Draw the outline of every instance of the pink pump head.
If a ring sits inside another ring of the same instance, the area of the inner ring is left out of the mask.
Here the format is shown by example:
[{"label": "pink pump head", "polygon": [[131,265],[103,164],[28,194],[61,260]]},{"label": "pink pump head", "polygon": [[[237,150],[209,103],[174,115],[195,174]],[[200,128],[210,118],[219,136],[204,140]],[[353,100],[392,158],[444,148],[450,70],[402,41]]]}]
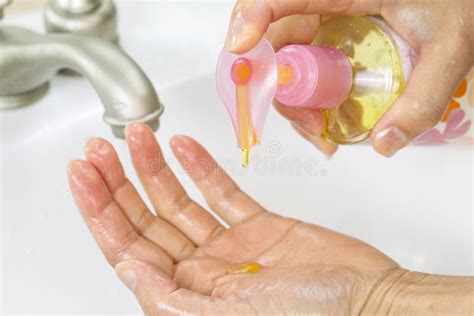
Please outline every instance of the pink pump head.
[{"label": "pink pump head", "polygon": [[[234,76],[235,64],[249,63],[251,70],[250,78],[245,83],[248,90],[247,95],[251,123],[258,139],[260,139],[266,117],[273,98],[288,106],[298,107],[328,109],[337,107],[348,97],[352,84],[352,67],[346,56],[340,51],[334,48],[308,45],[290,45],[283,48],[276,54],[268,41],[263,38],[256,47],[244,54],[238,55],[233,54],[224,49],[219,56],[216,76],[218,93],[226,106],[233,123],[235,131],[240,143],[236,90],[239,83]],[[278,84],[279,66],[283,66],[288,70],[286,82]]]},{"label": "pink pump head", "polygon": [[233,74],[232,68],[237,59],[246,60],[251,63],[252,72],[249,81],[247,82],[250,120],[254,130],[258,139],[260,139],[268,112],[277,87],[277,74],[276,57],[273,49],[267,40],[262,40],[256,47],[244,54],[239,55],[233,54],[224,49],[220,54],[217,66],[216,76],[218,92],[227,109],[232,121],[237,138],[239,138],[239,129],[237,109],[236,88],[236,84],[232,78]]}]

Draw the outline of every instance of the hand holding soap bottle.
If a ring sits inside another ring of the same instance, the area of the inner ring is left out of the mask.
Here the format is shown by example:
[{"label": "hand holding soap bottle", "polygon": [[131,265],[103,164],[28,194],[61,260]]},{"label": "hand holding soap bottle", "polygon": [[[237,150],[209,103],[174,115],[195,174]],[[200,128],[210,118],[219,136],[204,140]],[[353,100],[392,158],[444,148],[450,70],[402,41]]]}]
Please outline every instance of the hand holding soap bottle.
[{"label": "hand holding soap bottle", "polygon": [[[465,55],[470,43],[461,43],[447,48],[449,54],[435,47],[431,50],[423,49],[427,40],[437,37],[437,41],[447,41],[436,33],[422,33],[421,26],[434,24],[431,14],[433,10],[450,10],[450,7],[436,8],[443,4],[425,4],[390,6],[382,8],[374,3],[357,1],[349,8],[340,7],[339,2],[323,3],[317,1],[285,2],[268,0],[258,4],[243,0],[236,7],[231,25],[227,46],[234,52],[245,52],[235,55],[224,49],[219,60],[217,78],[219,92],[233,120],[240,146],[245,152],[259,141],[267,111],[273,97],[288,107],[319,109],[324,113],[325,125],[322,137],[334,144],[349,144],[361,141],[369,137],[373,128],[372,140],[377,150],[388,156],[430,127],[441,117],[457,85],[472,64],[472,59]],[[374,14],[381,14],[385,17],[422,54],[407,90],[402,93],[418,59],[417,52],[379,17],[349,16],[331,18],[318,28],[320,16],[307,14],[315,13]],[[269,38],[275,43],[275,33],[286,31],[286,39],[279,41],[286,43],[309,43],[308,33],[314,33],[311,45],[291,45],[283,47],[275,54],[268,42],[262,40],[255,45],[265,32],[269,24],[285,16],[300,13],[304,8],[306,16],[294,16],[278,21],[270,30]],[[251,73],[244,83],[237,84],[232,79],[232,73],[240,69],[240,64],[244,65]],[[441,69],[448,75],[438,76],[437,81],[433,81],[433,63],[441,63],[452,65]],[[446,55],[451,56],[454,49],[460,49],[458,63],[450,63]],[[390,140],[393,146],[377,146],[377,136]],[[242,114],[241,108],[246,108],[246,118],[242,120]],[[456,32],[450,35],[455,39],[463,34]],[[401,94],[402,95],[389,112],[384,115]],[[422,84],[418,83],[420,79],[426,80]],[[436,99],[436,103],[430,102],[431,98]],[[407,105],[410,101],[416,104]]]},{"label": "hand holding soap bottle", "polygon": [[[371,129],[401,93],[417,59],[416,52],[380,19],[372,17],[336,17],[323,24],[311,45],[289,45],[282,48],[275,54],[270,43],[263,38],[256,47],[244,54],[235,55],[224,49],[219,59],[217,71],[217,79],[218,89],[234,123],[239,144],[244,153],[243,165],[247,165],[248,153],[252,146],[258,143],[263,127],[264,121],[273,97],[280,102],[288,106],[319,109],[323,111],[325,122],[324,137],[337,144],[350,144],[362,141],[368,138]],[[238,74],[246,74],[246,82],[235,80]],[[246,93],[242,96],[241,87],[245,87]]]}]

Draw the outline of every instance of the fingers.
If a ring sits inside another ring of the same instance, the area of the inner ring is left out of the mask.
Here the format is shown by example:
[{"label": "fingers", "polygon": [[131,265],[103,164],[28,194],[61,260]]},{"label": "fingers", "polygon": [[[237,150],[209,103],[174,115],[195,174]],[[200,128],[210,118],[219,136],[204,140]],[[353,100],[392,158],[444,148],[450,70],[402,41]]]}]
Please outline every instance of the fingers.
[{"label": "fingers", "polygon": [[188,137],[182,136],[177,136],[172,139],[171,146],[174,153],[183,167],[193,180],[201,191],[210,207],[226,222],[231,225],[235,225],[255,216],[256,215],[265,212],[265,209],[244,193],[230,177],[225,172],[202,146],[195,141]]},{"label": "fingers", "polygon": [[95,138],[87,142],[85,149],[85,153],[87,160],[93,164],[104,180],[114,200],[119,206],[134,228],[142,235],[162,248],[174,261],[178,262],[193,253],[195,249],[195,245],[177,229],[163,219],[154,215],[148,208],[138,193],[133,185],[126,177],[123,168],[117,155],[112,145],[103,139]]},{"label": "fingers", "polygon": [[312,42],[315,37],[319,27],[320,19],[319,15],[295,15],[283,18],[270,26],[265,36],[267,40],[269,40],[275,51],[278,51],[280,48],[289,44],[308,44]]},{"label": "fingers", "polygon": [[291,123],[292,126],[298,134],[312,144],[325,155],[327,159],[329,159],[334,155],[337,150],[338,146],[335,144],[329,142],[324,138],[320,136],[315,136],[311,134],[310,134],[304,129],[300,126],[293,123]]},{"label": "fingers", "polygon": [[126,130],[126,136],[135,169],[154,207],[159,215],[171,223],[196,244],[199,245],[204,243],[224,230],[223,226],[208,212],[189,197],[174,174],[166,163],[159,146],[153,133],[149,127],[143,124],[130,124]]},{"label": "fingers", "polygon": [[100,248],[111,265],[115,266],[118,262],[128,258],[137,258],[154,264],[160,267],[167,273],[173,272],[173,263],[171,259],[165,252],[155,245],[138,234],[136,232],[123,214],[121,209],[114,201],[100,175],[91,163],[80,160],[75,160],[70,163],[68,168],[69,182],[75,201],[83,218]]},{"label": "fingers", "polygon": [[299,14],[308,15],[313,14],[379,14],[381,10],[381,5],[382,1],[378,0],[369,1],[363,0],[326,0],[322,1],[306,0],[289,1],[279,0],[264,0],[260,1],[252,0],[240,0],[234,8],[229,27],[226,43],[226,48],[233,53],[243,53],[254,47],[263,36],[271,23],[287,16]]},{"label": "fingers", "polygon": [[472,58],[464,42],[452,38],[451,42],[426,46],[422,48],[419,62],[416,66],[404,92],[376,125],[372,131],[371,138],[375,150],[381,154],[390,157],[408,144],[412,140],[438,123],[446,109],[459,83],[468,71],[472,64]]},{"label": "fingers", "polygon": [[338,146],[335,144],[326,140],[322,135],[321,137],[325,124],[324,118],[320,110],[308,109],[303,109],[285,106],[274,100],[274,107],[280,114],[290,121],[293,128],[304,138],[315,146],[328,157],[331,157],[337,150]]},{"label": "fingers", "polygon": [[156,315],[173,314],[186,315],[190,314],[197,315],[226,315],[230,313],[235,315],[252,314],[255,312],[247,301],[241,300],[237,298],[230,300],[222,298],[203,295],[183,288],[178,288],[177,283],[165,273],[158,268],[147,263],[136,260],[127,260],[120,263],[116,266],[116,273],[119,278],[136,296],[146,315]]}]

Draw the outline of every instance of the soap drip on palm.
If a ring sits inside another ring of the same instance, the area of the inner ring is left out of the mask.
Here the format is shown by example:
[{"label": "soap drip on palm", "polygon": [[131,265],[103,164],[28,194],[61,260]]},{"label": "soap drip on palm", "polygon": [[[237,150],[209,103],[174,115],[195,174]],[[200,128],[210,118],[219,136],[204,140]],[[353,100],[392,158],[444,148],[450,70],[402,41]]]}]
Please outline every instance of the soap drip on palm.
[{"label": "soap drip on palm", "polygon": [[245,262],[233,268],[224,271],[227,273],[232,274],[250,273],[254,274],[260,272],[263,268],[264,267],[260,264],[255,262]]}]

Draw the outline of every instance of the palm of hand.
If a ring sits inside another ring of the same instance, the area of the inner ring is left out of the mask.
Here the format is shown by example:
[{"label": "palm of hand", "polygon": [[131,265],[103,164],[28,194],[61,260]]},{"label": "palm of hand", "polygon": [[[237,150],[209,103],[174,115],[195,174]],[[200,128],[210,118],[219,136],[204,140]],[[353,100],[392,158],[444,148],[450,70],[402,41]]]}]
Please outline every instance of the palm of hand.
[{"label": "palm of hand", "polygon": [[[361,310],[374,284],[388,272],[399,267],[392,260],[363,242],[326,229],[269,213],[240,190],[200,145],[188,138],[178,137],[173,140],[172,147],[177,157],[198,186],[211,207],[230,226],[227,230],[210,213],[190,199],[164,161],[159,147],[151,131],[143,125],[135,124],[127,128],[127,138],[135,168],[159,216],[154,216],[148,209],[124,174],[117,156],[110,144],[100,139],[91,140],[86,147],[87,161],[73,161],[69,168],[70,184],[77,204],[96,241],[110,263],[115,266],[121,279],[125,279],[123,271],[133,271],[134,281],[124,282],[133,290],[146,313],[200,312],[209,313],[274,313],[284,311],[291,313],[313,312],[338,314]],[[258,262],[264,268],[257,273],[233,273],[237,267],[246,262]]]},{"label": "palm of hand", "polygon": [[[387,272],[398,267],[396,263],[375,249],[360,241],[326,229],[269,213],[265,213],[225,231],[209,242],[197,249],[193,256],[184,260],[177,265],[175,280],[182,280],[184,285],[205,293],[220,297],[236,297],[251,305],[253,309],[264,314],[273,314],[284,310],[303,313],[326,313],[346,314],[351,310],[361,308],[374,283]],[[229,270],[243,262],[259,262],[264,266],[263,270],[255,274],[249,273],[231,274]],[[192,284],[186,284],[186,280],[192,280]],[[273,302],[269,301],[270,296]]]}]

